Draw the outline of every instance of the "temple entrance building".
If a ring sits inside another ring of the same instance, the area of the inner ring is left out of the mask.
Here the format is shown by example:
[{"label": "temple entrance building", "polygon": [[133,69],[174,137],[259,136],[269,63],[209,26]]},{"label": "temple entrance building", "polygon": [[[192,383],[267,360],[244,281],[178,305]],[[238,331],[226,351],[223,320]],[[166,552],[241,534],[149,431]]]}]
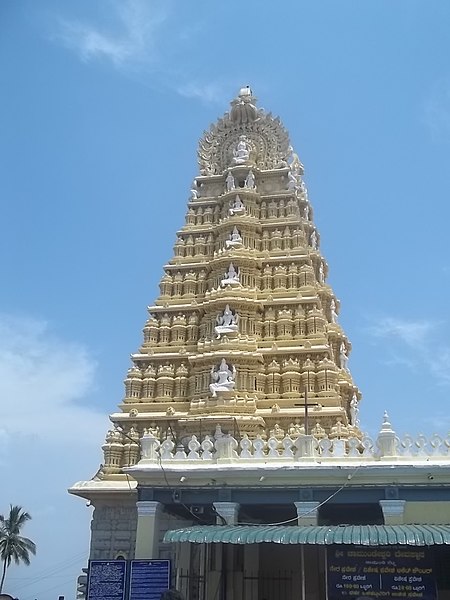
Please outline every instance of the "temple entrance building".
[{"label": "temple entrance building", "polygon": [[248,86],[231,103],[231,108],[201,138],[198,155],[200,172],[193,181],[184,227],[177,232],[173,256],[164,267],[158,300],[150,307],[141,345],[125,378],[125,395],[104,442],[104,464],[92,480],[78,482],[69,490],[94,504],[90,559],[171,559],[173,583],[189,600],[306,600],[342,600],[354,598],[450,598],[450,581],[444,565],[450,560],[450,440],[438,436],[398,438],[386,413],[377,439],[364,435],[359,418],[360,392],[349,371],[351,344],[339,321],[340,303],[327,280],[329,266],[321,252],[320,237],[303,177],[303,167],[280,120],[261,109]]}]

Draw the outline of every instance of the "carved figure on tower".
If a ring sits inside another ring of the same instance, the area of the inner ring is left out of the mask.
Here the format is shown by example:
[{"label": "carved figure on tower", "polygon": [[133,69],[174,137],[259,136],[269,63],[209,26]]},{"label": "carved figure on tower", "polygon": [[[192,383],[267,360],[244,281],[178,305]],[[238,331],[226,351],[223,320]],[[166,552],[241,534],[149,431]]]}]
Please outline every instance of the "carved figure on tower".
[{"label": "carved figure on tower", "polygon": [[255,189],[255,178],[252,170],[250,168],[250,170],[245,180],[244,187],[250,189]]},{"label": "carved figure on tower", "polygon": [[344,342],[341,342],[339,350],[339,358],[340,366],[343,370],[348,371],[348,359],[347,350],[345,345]]},{"label": "carved figure on tower", "polygon": [[212,382],[209,387],[213,397],[217,397],[217,393],[225,393],[234,391],[235,385],[236,369],[234,365],[229,366],[224,357],[218,366],[211,368],[211,378]]},{"label": "carved figure on tower", "polygon": [[251,147],[249,141],[245,135],[241,135],[239,138],[239,141],[236,148],[233,152],[233,161],[235,165],[244,164],[249,161]]},{"label": "carved figure on tower", "polygon": [[215,331],[218,340],[222,334],[236,333],[238,329],[239,316],[237,312],[233,313],[230,308],[228,304],[227,304],[222,314],[219,314],[216,319],[216,324]]},{"label": "carved figure on tower", "polygon": [[288,190],[293,191],[300,189],[298,180],[294,173],[291,171],[289,171],[288,176]]},{"label": "carved figure on tower", "polygon": [[230,206],[229,211],[230,215],[241,214],[245,213],[245,208],[244,204],[240,198],[238,194],[235,199],[231,201],[230,202]]},{"label": "carved figure on tower", "polygon": [[227,271],[225,272],[224,277],[221,282],[221,286],[223,287],[227,285],[240,285],[239,275],[239,271],[234,266],[232,262],[231,262],[229,267]]},{"label": "carved figure on tower", "polygon": [[359,417],[358,419],[359,411],[359,402],[357,397],[355,393],[354,393],[351,400],[350,405],[350,424],[354,427],[359,427]]},{"label": "carved figure on tower", "polygon": [[242,246],[242,238],[236,226],[235,226],[232,231],[230,235],[228,240],[226,240],[226,246],[227,248],[240,247]]},{"label": "carved figure on tower", "polygon": [[310,244],[313,249],[316,250],[318,249],[318,245],[317,234],[315,230],[313,230],[310,236]]},{"label": "carved figure on tower", "polygon": [[331,318],[331,322],[335,324],[337,323],[338,317],[336,303],[333,297],[331,300],[330,306]]},{"label": "carved figure on tower", "polygon": [[236,186],[235,179],[231,171],[228,171],[228,174],[225,181],[226,191],[228,192],[232,191],[236,189]]}]

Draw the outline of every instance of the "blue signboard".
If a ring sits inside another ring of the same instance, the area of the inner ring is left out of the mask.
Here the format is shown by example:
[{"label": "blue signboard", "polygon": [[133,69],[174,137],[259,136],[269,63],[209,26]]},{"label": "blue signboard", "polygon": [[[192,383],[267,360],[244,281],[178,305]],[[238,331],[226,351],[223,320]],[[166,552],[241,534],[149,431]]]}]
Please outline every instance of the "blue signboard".
[{"label": "blue signboard", "polygon": [[432,558],[428,549],[423,547],[418,548],[395,546],[383,547],[333,546],[327,549],[327,576],[328,600],[372,600],[380,598],[387,600],[413,599],[418,600],[436,600],[436,588]]},{"label": "blue signboard", "polygon": [[170,560],[131,560],[130,579],[129,600],[160,600],[161,593],[169,589],[170,585]]},{"label": "blue signboard", "polygon": [[127,564],[125,560],[90,560],[89,565],[87,588],[87,600],[125,600],[126,586],[126,578]]}]

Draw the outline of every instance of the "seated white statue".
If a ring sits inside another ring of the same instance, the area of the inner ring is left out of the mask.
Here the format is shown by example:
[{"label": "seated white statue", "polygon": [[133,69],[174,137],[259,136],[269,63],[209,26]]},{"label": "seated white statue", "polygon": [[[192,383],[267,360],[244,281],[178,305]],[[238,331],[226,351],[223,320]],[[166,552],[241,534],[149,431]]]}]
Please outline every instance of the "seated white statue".
[{"label": "seated white statue", "polygon": [[236,270],[232,262],[230,265],[227,272],[224,274],[224,278],[221,282],[222,288],[226,285],[240,285],[239,274],[238,270]]},{"label": "seated white statue", "polygon": [[213,397],[216,397],[218,392],[232,392],[235,386],[236,368],[233,366],[229,367],[224,357],[218,366],[211,368],[211,378],[212,382],[209,387]]},{"label": "seated white statue", "polygon": [[227,248],[240,247],[242,246],[242,238],[236,226],[235,226],[229,237],[229,239],[225,242]]},{"label": "seated white statue", "polygon": [[237,188],[236,187],[235,179],[231,171],[229,171],[225,181],[226,189],[227,192],[229,192]]},{"label": "seated white statue", "polygon": [[234,200],[230,201],[230,205],[229,212],[232,215],[245,213],[245,207],[242,201],[239,196],[238,194]]},{"label": "seated white statue", "polygon": [[251,168],[246,178],[244,183],[244,187],[250,189],[255,189],[255,177]]},{"label": "seated white statue", "polygon": [[217,339],[220,339],[220,336],[224,334],[235,333],[238,331],[239,314],[235,313],[233,314],[228,304],[227,304],[222,314],[219,314],[216,319],[215,333],[217,334]]},{"label": "seated white statue", "polygon": [[242,164],[248,162],[250,155],[250,146],[247,139],[245,135],[241,135],[239,138],[239,141],[236,148],[233,152],[233,157],[234,155],[233,161],[235,165]]}]

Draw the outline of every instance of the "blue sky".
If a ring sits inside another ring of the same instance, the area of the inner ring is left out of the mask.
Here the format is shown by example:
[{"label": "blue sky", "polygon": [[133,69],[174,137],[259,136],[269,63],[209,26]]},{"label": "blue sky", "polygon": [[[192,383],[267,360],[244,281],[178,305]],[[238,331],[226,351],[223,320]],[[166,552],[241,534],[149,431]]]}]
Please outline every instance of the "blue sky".
[{"label": "blue sky", "polygon": [[5,0],[0,4],[0,194],[2,205],[0,327],[0,475],[2,479],[1,512],[12,502],[24,505],[34,517],[27,531],[40,547],[31,567],[11,568],[6,590],[26,600],[62,593],[74,598],[74,580],[87,554],[90,509],[64,491],[74,481],[91,477],[101,461],[100,447],[107,427],[107,415],[119,404],[130,353],[138,348],[147,307],[156,297],[163,263],[171,257],[176,229],[182,225],[192,179],[197,174],[196,147],[203,130],[223,113],[241,85],[251,84],[260,105],[280,116],[305,167],[307,184],[330,273],[329,280],[341,301],[341,322],[354,346],[349,365],[364,397],[360,412],[364,428],[376,432],[385,408],[398,432],[448,432],[447,400],[450,392],[449,292],[450,104],[450,4],[444,0],[268,1],[98,0],[57,1]]}]

